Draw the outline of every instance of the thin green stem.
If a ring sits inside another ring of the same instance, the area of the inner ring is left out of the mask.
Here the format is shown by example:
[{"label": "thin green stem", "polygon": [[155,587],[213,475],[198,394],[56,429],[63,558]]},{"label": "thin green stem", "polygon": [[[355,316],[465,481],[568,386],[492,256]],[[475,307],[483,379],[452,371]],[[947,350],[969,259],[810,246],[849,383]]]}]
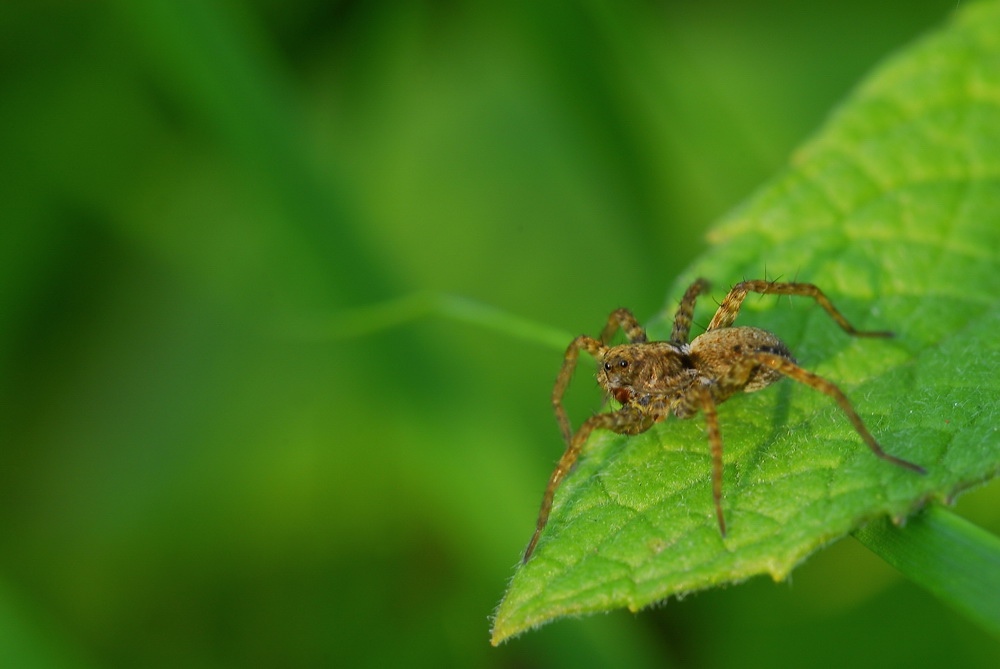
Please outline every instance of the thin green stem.
[{"label": "thin green stem", "polygon": [[424,292],[410,295],[354,309],[344,310],[316,322],[298,328],[299,335],[311,338],[326,338],[343,339],[361,337],[396,327],[423,317],[435,316],[474,325],[563,351],[574,336],[557,328],[553,328],[462,296]]},{"label": "thin green stem", "polygon": [[908,519],[905,527],[898,527],[886,519],[873,522],[853,533],[855,538],[905,575],[996,636],[1000,638],[1000,539],[940,506],[933,506]]},{"label": "thin green stem", "polygon": [[548,346],[560,351],[564,351],[569,342],[573,339],[573,335],[557,328],[550,327],[468,298],[453,295],[437,294],[435,301],[435,311],[445,317],[490,329],[516,337]]}]

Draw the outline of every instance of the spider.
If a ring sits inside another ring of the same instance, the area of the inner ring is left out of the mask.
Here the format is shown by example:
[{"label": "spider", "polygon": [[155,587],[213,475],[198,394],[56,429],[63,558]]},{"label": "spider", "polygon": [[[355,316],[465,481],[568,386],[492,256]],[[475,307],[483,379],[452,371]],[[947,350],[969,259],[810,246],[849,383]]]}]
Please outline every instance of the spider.
[{"label": "spider", "polygon": [[[732,326],[748,293],[791,295],[813,298],[847,334],[859,337],[892,337],[894,333],[883,331],[856,331],[819,288],[812,284],[758,280],[744,281],[734,286],[723,300],[704,333],[687,343],[697,296],[708,293],[709,282],[698,278],[686,291],[679,306],[668,341],[647,341],[646,332],[628,309],[619,309],[611,313],[599,339],[580,335],[569,344],[552,393],[552,403],[562,436],[567,446],[547,484],[534,533],[522,559],[527,563],[547,522],[556,490],[573,465],[594,429],[630,435],[640,434],[672,414],[683,419],[692,418],[699,410],[704,414],[712,461],[712,488],[715,511],[721,535],[726,536],[726,526],[721,504],[722,490],[722,439],[715,407],[738,392],[755,392],[786,376],[834,398],[870,450],[879,458],[918,473],[926,473],[922,467],[886,453],[870,433],[844,393],[831,382],[800,367],[785,344],[772,333],[755,327]],[[582,349],[598,362],[597,380],[605,392],[622,406],[618,410],[591,416],[574,434],[562,401]],[[630,343],[609,347],[608,343],[620,326]]]}]

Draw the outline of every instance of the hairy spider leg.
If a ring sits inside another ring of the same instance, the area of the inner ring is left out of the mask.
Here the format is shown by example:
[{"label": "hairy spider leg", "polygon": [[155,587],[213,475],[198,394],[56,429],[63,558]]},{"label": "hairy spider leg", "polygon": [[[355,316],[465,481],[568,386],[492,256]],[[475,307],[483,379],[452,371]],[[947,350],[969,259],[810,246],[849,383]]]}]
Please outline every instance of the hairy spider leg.
[{"label": "hairy spider leg", "polygon": [[588,336],[582,335],[575,338],[567,348],[562,366],[556,380],[552,394],[552,403],[556,418],[564,443],[569,445],[573,437],[572,430],[568,416],[562,402],[563,397],[574,372],[581,349],[587,351],[591,356],[598,358],[602,351],[606,349],[605,345],[600,341]]},{"label": "hairy spider leg", "polygon": [[618,308],[609,315],[608,322],[602,330],[600,337],[601,342],[606,345],[610,343],[611,339],[619,327],[622,329],[630,343],[645,343],[647,340],[647,335],[644,329],[639,323],[631,311],[625,308]]},{"label": "hairy spider leg", "polygon": [[647,341],[647,336],[645,331],[631,312],[623,307],[611,312],[598,340],[582,335],[574,339],[567,348],[562,366],[556,380],[552,395],[552,404],[564,443],[569,444],[573,436],[571,424],[562,402],[563,397],[575,370],[580,349],[584,350],[597,359],[619,327],[624,331],[630,343],[643,343]]},{"label": "hairy spider leg", "polygon": [[551,475],[545,491],[536,525],[536,529],[523,556],[522,562],[527,563],[547,522],[556,490],[577,459],[581,450],[594,430],[603,429],[619,433],[637,434],[647,429],[652,425],[653,419],[634,410],[619,410],[619,411],[595,415],[586,420],[573,437]]},{"label": "hairy spider leg", "polygon": [[765,352],[754,352],[753,358],[765,365],[796,381],[823,393],[833,398],[844,412],[858,433],[876,456],[882,459],[921,474],[926,474],[926,470],[921,466],[886,453],[870,433],[844,393],[833,383],[800,367],[796,364],[781,356]]},{"label": "hairy spider leg", "polygon": [[757,351],[750,354],[732,367],[723,378],[716,383],[704,386],[699,394],[700,408],[704,416],[712,461],[712,483],[714,504],[721,534],[726,536],[726,527],[721,504],[723,471],[722,453],[723,445],[716,409],[717,401],[722,401],[746,385],[748,379],[756,366],[763,364],[798,382],[817,390],[833,398],[848,418],[857,432],[877,457],[921,474],[926,474],[926,470],[918,465],[886,453],[870,433],[844,393],[833,383],[802,368],[789,358],[769,352]]},{"label": "hairy spider leg", "polygon": [[[713,500],[720,532],[723,538],[726,534],[726,525],[721,501],[724,469],[722,456],[723,452],[723,442],[716,408],[718,403],[723,401],[746,386],[753,371],[761,363],[752,357],[742,359],[732,366],[723,377],[712,383],[704,383],[697,396],[698,406],[704,416],[712,463],[712,486]],[[691,404],[685,403],[686,408],[694,409]]]},{"label": "hairy spider leg", "polygon": [[855,329],[817,286],[808,283],[776,282],[761,280],[742,281],[735,285],[726,296],[716,312],[707,329],[709,331],[732,325],[748,292],[811,297],[823,308],[844,331],[853,336],[864,337],[892,337],[894,333],[886,331],[860,331]]},{"label": "hairy spider leg", "polygon": [[544,495],[535,533],[525,553],[524,562],[528,559],[548,518],[555,490],[577,458],[590,433],[595,429],[607,429],[618,432],[630,432],[648,421],[637,412],[621,411],[594,416],[587,420],[574,435],[562,400],[576,367],[580,350],[584,350],[599,361],[611,338],[619,328],[623,330],[630,343],[635,344],[647,342],[646,332],[629,309],[619,308],[610,314],[599,339],[581,335],[574,339],[567,348],[562,366],[553,389],[552,403],[559,428],[567,447],[551,476]]},{"label": "hairy spider leg", "polygon": [[723,466],[722,455],[723,443],[716,408],[716,404],[708,388],[703,388],[699,394],[701,409],[704,416],[712,461],[712,485],[713,499],[720,532],[723,538],[726,534],[726,527],[721,503],[722,493]]},{"label": "hairy spider leg", "polygon": [[675,317],[669,342],[680,345],[687,343],[692,322],[695,304],[699,295],[708,293],[711,284],[704,278],[698,278],[687,290],[682,298]]}]

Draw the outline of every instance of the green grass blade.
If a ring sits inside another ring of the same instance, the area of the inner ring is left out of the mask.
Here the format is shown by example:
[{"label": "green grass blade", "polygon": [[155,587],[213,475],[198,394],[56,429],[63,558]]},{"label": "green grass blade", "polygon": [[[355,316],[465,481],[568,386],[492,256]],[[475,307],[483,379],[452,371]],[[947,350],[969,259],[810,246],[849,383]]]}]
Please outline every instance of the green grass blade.
[{"label": "green grass blade", "polygon": [[1000,539],[944,508],[935,506],[910,518],[903,527],[896,526],[887,519],[879,519],[856,531],[854,537],[905,575],[1000,638]]},{"label": "green grass blade", "polygon": [[479,327],[558,350],[563,351],[574,336],[565,331],[536,322],[487,304],[463,296],[440,293],[422,292],[354,309],[344,310],[326,317],[299,323],[295,329],[296,336],[312,339],[345,339],[362,337],[387,330],[424,317],[434,316]]}]

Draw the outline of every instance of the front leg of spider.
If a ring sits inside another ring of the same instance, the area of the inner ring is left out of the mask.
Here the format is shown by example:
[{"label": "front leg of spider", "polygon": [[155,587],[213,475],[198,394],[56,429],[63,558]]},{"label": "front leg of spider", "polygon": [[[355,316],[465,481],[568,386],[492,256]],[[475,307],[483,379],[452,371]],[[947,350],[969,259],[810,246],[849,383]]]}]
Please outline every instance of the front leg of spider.
[{"label": "front leg of spider", "polygon": [[620,433],[635,434],[647,429],[651,424],[646,422],[641,414],[627,408],[618,411],[595,415],[586,420],[572,438],[567,448],[550,477],[543,499],[536,525],[536,529],[526,550],[522,562],[527,563],[547,522],[550,513],[555,492],[558,487],[575,462],[581,450],[594,430],[605,429]]},{"label": "front leg of spider", "polygon": [[552,405],[564,443],[569,447],[573,437],[571,424],[562,402],[563,397],[575,370],[580,350],[586,351],[600,363],[603,359],[604,354],[608,349],[608,343],[619,328],[623,330],[631,343],[644,343],[647,339],[647,335],[632,313],[626,309],[617,309],[609,315],[608,320],[602,331],[599,339],[581,335],[572,341],[565,352],[563,364],[557,377],[552,394]]},{"label": "front leg of spider", "polygon": [[[671,409],[664,393],[665,388],[677,393],[678,388],[672,386],[680,378],[681,387],[690,382],[690,375],[680,373],[684,367],[682,358],[692,321],[694,305],[698,295],[707,292],[709,283],[700,278],[686,291],[677,312],[669,342],[649,343],[646,332],[628,309],[618,309],[610,314],[598,340],[584,335],[574,339],[567,348],[562,366],[553,389],[552,402],[557,421],[567,448],[551,475],[544,495],[535,530],[522,561],[527,562],[534,550],[550,514],[555,492],[575,462],[593,430],[603,429],[626,434],[638,434],[650,428],[653,423],[664,419]],[[592,416],[574,434],[562,401],[576,366],[581,349],[594,357],[598,364],[598,381],[605,391],[623,406],[618,411]],[[625,333],[628,343],[611,349],[608,344],[619,328]],[[646,377],[636,376],[639,368],[645,366]],[[645,363],[631,365],[633,361]]]},{"label": "front leg of spider", "polygon": [[[593,431],[597,429],[605,429],[620,433],[634,434],[648,429],[649,425],[642,414],[631,408],[624,406],[619,411],[591,416],[574,434],[562,401],[575,369],[581,349],[591,355],[599,365],[606,364],[605,355],[609,349],[607,344],[619,328],[623,330],[631,345],[638,345],[646,342],[648,335],[628,309],[619,309],[611,313],[599,339],[581,335],[573,340],[566,350],[562,367],[557,377],[552,396],[553,407],[566,449],[551,475],[544,494],[534,533],[523,557],[524,564],[528,561],[547,522],[556,490],[575,462],[583,446]],[[625,396],[617,392],[616,399],[624,405]]]}]

